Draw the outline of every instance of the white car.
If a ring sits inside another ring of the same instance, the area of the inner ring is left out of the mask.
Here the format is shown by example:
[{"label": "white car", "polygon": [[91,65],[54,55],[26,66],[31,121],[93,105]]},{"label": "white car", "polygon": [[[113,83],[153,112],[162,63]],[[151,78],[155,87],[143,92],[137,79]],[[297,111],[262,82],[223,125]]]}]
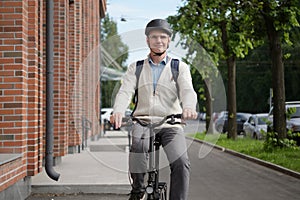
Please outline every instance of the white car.
[{"label": "white car", "polygon": [[111,116],[113,112],[113,108],[102,108],[101,111],[101,121],[103,124],[106,120],[107,121],[109,122],[110,120],[110,116]]},{"label": "white car", "polygon": [[267,126],[268,114],[266,113],[262,113],[260,114],[254,114],[250,116],[248,120],[244,123],[243,128],[245,135],[255,139],[262,139],[263,137],[263,132],[267,133]]}]

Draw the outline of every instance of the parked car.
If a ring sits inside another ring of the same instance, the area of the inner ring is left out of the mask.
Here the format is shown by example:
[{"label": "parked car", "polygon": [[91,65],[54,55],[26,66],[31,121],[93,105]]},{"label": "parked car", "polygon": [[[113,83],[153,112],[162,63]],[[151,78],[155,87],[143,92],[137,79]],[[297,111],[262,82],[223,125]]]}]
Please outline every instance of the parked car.
[{"label": "parked car", "polygon": [[[229,132],[228,131],[228,115],[227,113],[220,117],[219,117],[215,124],[215,128],[218,132],[223,133]],[[238,135],[244,132],[243,127],[243,125],[248,119],[251,115],[250,113],[237,113],[236,115],[237,129],[237,133]]]},{"label": "parked car", "polygon": [[[197,119],[201,121],[206,121],[206,113],[204,112],[199,112],[198,114],[198,118]],[[218,117],[219,113],[213,112],[212,115],[213,122],[215,122]]]},{"label": "parked car", "polygon": [[205,119],[206,117],[206,113],[202,112],[199,112],[198,115],[198,120],[203,121],[207,120]]},{"label": "parked car", "polygon": [[101,111],[101,119],[102,121],[100,122],[104,123],[105,121],[109,121],[110,120],[110,116],[111,116],[113,112],[113,108],[102,108]]},{"label": "parked car", "polygon": [[223,129],[225,118],[227,118],[227,114],[226,116],[219,116],[217,120],[215,122],[215,128],[217,132],[222,133],[223,131]]},{"label": "parked car", "polygon": [[262,139],[263,137],[263,132],[267,132],[267,127],[268,113],[262,113],[258,114],[254,114],[250,116],[248,120],[244,123],[243,127],[245,135],[255,139]]},{"label": "parked car", "polygon": [[218,114],[218,118],[217,118],[214,123],[215,125],[215,129],[218,131],[216,132],[222,133],[224,124],[225,118],[227,118],[227,113],[229,112],[225,111],[223,111]]},{"label": "parked car", "polygon": [[[300,132],[300,101],[296,101],[292,102],[286,102],[286,109],[287,117],[286,122],[287,130],[291,130],[293,132]],[[268,118],[269,122],[270,120],[270,126],[269,124],[268,131],[273,130],[273,107],[271,107]]]}]

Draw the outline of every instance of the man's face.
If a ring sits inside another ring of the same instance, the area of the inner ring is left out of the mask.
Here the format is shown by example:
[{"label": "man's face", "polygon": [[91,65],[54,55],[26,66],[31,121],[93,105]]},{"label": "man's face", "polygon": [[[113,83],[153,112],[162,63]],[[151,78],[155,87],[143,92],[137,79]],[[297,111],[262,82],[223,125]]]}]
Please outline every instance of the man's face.
[{"label": "man's face", "polygon": [[152,30],[149,35],[148,34],[147,41],[148,45],[152,51],[157,53],[161,53],[167,50],[168,47],[170,42],[170,38],[169,35],[164,32],[160,30]]}]

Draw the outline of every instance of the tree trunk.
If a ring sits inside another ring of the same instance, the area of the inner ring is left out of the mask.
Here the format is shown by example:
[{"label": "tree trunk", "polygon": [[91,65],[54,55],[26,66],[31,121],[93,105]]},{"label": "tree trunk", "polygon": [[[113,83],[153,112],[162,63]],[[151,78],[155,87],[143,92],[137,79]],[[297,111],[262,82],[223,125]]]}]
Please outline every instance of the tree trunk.
[{"label": "tree trunk", "polygon": [[235,58],[232,56],[226,60],[228,69],[228,91],[227,98],[228,106],[227,104],[228,112],[228,138],[230,138],[234,140],[237,138],[237,132],[236,113],[236,67]]},{"label": "tree trunk", "polygon": [[285,98],[285,94],[284,71],[284,66],[282,58],[283,58],[282,51],[280,36],[280,32],[277,31],[274,26],[274,21],[266,16],[264,16],[265,21],[266,25],[269,42],[270,48],[270,54],[272,62],[272,76],[273,98],[273,121],[274,131],[278,133],[279,140],[286,138],[286,119]]},{"label": "tree trunk", "polygon": [[237,133],[236,114],[236,65],[235,56],[231,55],[229,46],[228,45],[228,37],[226,27],[226,23],[224,20],[221,24],[222,38],[223,47],[226,58],[226,60],[228,71],[228,86],[227,99],[228,119],[228,133],[227,137],[233,139],[234,141],[237,137]]},{"label": "tree trunk", "polygon": [[205,78],[205,85],[204,83],[205,89],[205,94],[206,102],[205,100],[206,116],[206,130],[207,134],[213,133],[213,122],[212,118],[213,112],[212,113],[213,108],[212,103],[212,96],[211,85],[211,81],[208,77],[206,80]]}]

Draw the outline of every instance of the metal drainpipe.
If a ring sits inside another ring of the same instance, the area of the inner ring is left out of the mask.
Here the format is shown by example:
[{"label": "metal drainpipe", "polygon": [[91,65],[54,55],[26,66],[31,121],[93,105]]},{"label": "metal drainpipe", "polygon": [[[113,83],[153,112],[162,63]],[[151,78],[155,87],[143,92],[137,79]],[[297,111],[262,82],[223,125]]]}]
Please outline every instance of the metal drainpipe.
[{"label": "metal drainpipe", "polygon": [[58,180],[60,175],[54,170],[53,165],[53,142],[54,138],[53,131],[53,87],[54,81],[53,76],[54,72],[53,65],[53,46],[54,48],[53,42],[54,38],[53,37],[53,21],[54,5],[53,0],[47,0],[46,3],[46,150],[45,167],[47,175],[52,179],[56,181]]}]

